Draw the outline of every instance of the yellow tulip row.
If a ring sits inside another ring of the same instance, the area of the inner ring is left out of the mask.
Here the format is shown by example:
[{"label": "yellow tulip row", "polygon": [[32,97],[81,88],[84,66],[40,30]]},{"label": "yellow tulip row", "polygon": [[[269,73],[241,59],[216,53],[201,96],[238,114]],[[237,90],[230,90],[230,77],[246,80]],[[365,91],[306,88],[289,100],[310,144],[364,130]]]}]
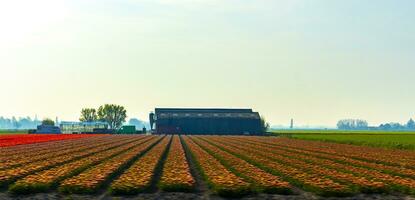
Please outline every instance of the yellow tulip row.
[{"label": "yellow tulip row", "polygon": [[116,141],[127,141],[132,138],[97,138],[96,140],[92,139],[95,137],[88,137],[93,140],[82,141],[84,140],[72,140],[73,144],[66,149],[60,149],[59,146],[52,146],[47,153],[42,151],[36,153],[36,150],[30,150],[35,153],[27,155],[23,153],[6,159],[0,163],[0,170],[3,170],[19,166],[24,164],[31,163],[41,160],[48,159],[52,157],[57,157],[62,155],[74,153],[94,148],[101,146],[104,146],[111,143],[115,140]]},{"label": "yellow tulip row", "polygon": [[179,136],[173,136],[173,137],[169,152],[163,168],[161,179],[159,185],[160,188],[166,191],[191,191],[195,185],[195,181],[190,172],[189,164],[188,164],[183,147],[182,146]]},{"label": "yellow tulip row", "polygon": [[343,156],[360,160],[364,160],[369,161],[376,163],[382,163],[387,165],[403,167],[413,169],[415,169],[415,152],[406,150],[394,150],[378,148],[362,146],[343,144],[331,143],[327,142],[309,141],[292,139],[284,138],[271,138],[267,141],[278,145],[292,147],[301,149],[306,150],[334,155]]},{"label": "yellow tulip row", "polygon": [[110,189],[113,194],[134,194],[142,191],[148,188],[151,184],[154,174],[156,168],[171,139],[171,136],[167,136],[159,143],[151,149],[143,156],[138,160],[129,168],[116,180],[111,184]]},{"label": "yellow tulip row", "polygon": [[258,145],[249,144],[241,141],[237,141],[226,138],[224,144],[240,148],[241,149],[254,152],[267,157],[280,163],[286,163],[291,166],[304,171],[308,171],[311,173],[316,173],[322,176],[329,177],[334,180],[341,182],[350,186],[356,190],[355,192],[382,192],[386,190],[386,184],[378,180],[371,178],[364,177],[359,175],[355,175],[347,171],[341,171],[337,169],[334,169],[323,164],[324,160],[315,163],[309,162],[314,158],[309,156],[305,156],[297,155],[292,153],[281,151],[277,151],[271,148]]},{"label": "yellow tulip row", "polygon": [[[348,154],[342,154],[338,153],[336,156],[336,154],[322,153],[322,151],[318,149],[315,151],[296,149],[294,150],[296,150],[314,155],[316,156],[325,158],[337,161],[351,165],[363,167],[368,168],[382,172],[388,173],[394,175],[398,175],[402,177],[410,177],[415,178],[415,169],[407,166],[408,167],[402,166],[393,166],[385,164],[368,161],[367,161],[363,159],[358,159],[350,157],[349,156]],[[372,155],[375,156],[377,155]]]},{"label": "yellow tulip row", "polygon": [[78,175],[68,179],[64,180],[60,185],[59,190],[65,193],[92,193],[96,191],[102,184],[118,172],[130,162],[143,153],[161,139],[161,137],[155,137],[151,141],[135,147],[106,161],[99,164],[83,172]]},{"label": "yellow tulip row", "polygon": [[144,145],[154,140],[154,137],[141,137],[143,139],[111,149],[102,151],[90,156],[59,166],[46,170],[37,173],[32,175],[27,176],[9,187],[9,191],[13,193],[26,193],[45,192],[50,190],[62,180],[84,170],[88,167],[95,165],[107,159],[117,155],[139,145]]},{"label": "yellow tulip row", "polygon": [[404,166],[393,166],[385,164],[367,161],[359,159],[351,158],[348,154],[344,154],[338,155],[340,153],[335,154],[331,153],[323,153],[324,150],[322,149],[316,151],[310,150],[304,150],[300,148],[289,147],[277,145],[274,143],[270,143],[266,141],[262,141],[262,138],[260,139],[255,138],[246,140],[243,138],[239,138],[239,141],[243,141],[257,145],[266,146],[282,150],[297,152],[304,154],[311,155],[340,162],[350,164],[348,165],[358,166],[380,171],[380,172],[384,172],[392,174],[400,175],[404,177],[411,177],[415,178],[415,169],[403,167]]},{"label": "yellow tulip row", "polygon": [[200,170],[211,187],[215,192],[222,196],[228,196],[233,197],[243,195],[251,192],[250,188],[250,184],[240,177],[239,177],[229,170],[223,165],[215,158],[191,140],[188,136],[184,136],[183,140],[189,149],[197,164]]},{"label": "yellow tulip row", "polygon": [[[409,177],[405,176],[401,177],[382,172],[382,170],[379,170],[379,164],[373,163],[375,165],[371,165],[365,161],[354,160],[346,157],[340,158],[334,155],[332,156],[324,154],[310,152],[298,150],[292,149],[294,150],[288,151],[281,147],[267,148],[260,144],[262,143],[253,143],[257,149],[260,148],[272,152],[277,155],[282,155],[299,159],[318,165],[329,167],[329,168],[349,172],[361,177],[361,180],[367,179],[371,179],[371,183],[375,185],[380,182],[384,185],[386,184],[388,190],[397,190],[403,192],[414,193],[415,189],[415,180]],[[381,186],[379,183],[377,186]]]},{"label": "yellow tulip row", "polygon": [[292,166],[288,165],[290,163],[282,163],[276,162],[271,159],[273,155],[266,152],[260,154],[256,151],[251,148],[249,150],[237,147],[234,145],[232,145],[228,142],[224,142],[224,138],[218,137],[206,137],[207,140],[215,144],[225,150],[235,155],[237,155],[258,165],[264,168],[282,176],[293,183],[303,188],[303,189],[311,191],[324,196],[343,196],[350,195],[352,192],[351,188],[345,184],[340,183],[326,177],[317,173],[309,172],[302,170]]},{"label": "yellow tulip row", "polygon": [[113,148],[130,143],[138,139],[126,141],[120,138],[119,140],[112,141],[112,143],[90,149],[81,152],[71,153],[66,154],[61,156],[35,162],[15,168],[8,169],[0,171],[0,186],[4,187],[9,184],[15,180],[24,176],[32,174],[36,172],[56,166],[78,159],[109,149]]},{"label": "yellow tulip row", "polygon": [[240,174],[250,180],[253,184],[257,186],[260,192],[273,193],[277,193],[286,194],[291,192],[291,187],[289,183],[283,180],[279,177],[271,174],[249,163],[244,160],[237,157],[201,139],[203,137],[191,137],[194,141],[203,148],[208,150],[215,156],[227,164],[228,167],[232,169],[238,174]]}]

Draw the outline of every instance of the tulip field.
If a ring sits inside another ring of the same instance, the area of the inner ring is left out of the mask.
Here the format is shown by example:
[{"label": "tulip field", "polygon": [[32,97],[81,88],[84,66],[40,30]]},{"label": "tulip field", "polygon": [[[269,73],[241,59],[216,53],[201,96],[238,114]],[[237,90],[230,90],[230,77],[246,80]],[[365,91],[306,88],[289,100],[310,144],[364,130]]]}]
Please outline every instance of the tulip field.
[{"label": "tulip field", "polygon": [[14,135],[0,136],[0,198],[28,197],[38,194],[58,194],[62,197],[76,195],[123,197],[146,194],[197,194],[200,198],[207,195],[219,198],[238,197],[260,198],[276,196],[303,199],[305,194],[314,198],[335,197],[339,198],[363,195],[379,195],[409,198],[415,197],[415,151],[386,149],[362,146],[276,137],[252,136],[130,135]]}]

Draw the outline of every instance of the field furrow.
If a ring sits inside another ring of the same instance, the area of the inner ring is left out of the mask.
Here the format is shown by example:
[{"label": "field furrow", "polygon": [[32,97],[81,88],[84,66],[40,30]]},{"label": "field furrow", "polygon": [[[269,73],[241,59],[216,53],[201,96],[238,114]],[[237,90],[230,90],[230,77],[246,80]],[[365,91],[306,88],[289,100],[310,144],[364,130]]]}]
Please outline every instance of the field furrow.
[{"label": "field furrow", "polygon": [[62,155],[59,157],[52,158],[45,160],[40,161],[31,163],[17,168],[8,169],[0,171],[0,186],[5,186],[24,176],[32,174],[39,171],[47,169],[78,159],[106,150],[130,143],[141,138],[138,138],[126,141],[120,138],[121,141],[112,141],[112,143],[102,146],[97,147],[80,152]]},{"label": "field furrow", "polygon": [[415,151],[393,150],[387,150],[379,148],[365,147],[353,145],[339,144],[324,142],[309,141],[293,139],[271,137],[268,141],[278,145],[291,147],[334,155],[350,157],[360,160],[362,160],[386,164],[388,165],[406,167],[415,169]]},{"label": "field furrow", "polygon": [[150,186],[157,166],[160,162],[160,160],[167,149],[168,145],[171,140],[171,136],[167,136],[158,144],[154,147],[142,157],[138,160],[130,167],[117,179],[111,184],[110,189],[112,193],[117,195],[124,194],[135,194],[142,191],[146,190]]},{"label": "field furrow", "polygon": [[190,172],[189,164],[188,164],[182,144],[178,135],[175,136],[173,136],[169,151],[165,162],[163,167],[162,174],[160,181],[159,186],[162,190],[169,191],[192,191],[195,185],[195,181]]},{"label": "field furrow", "polygon": [[139,145],[143,145],[157,139],[156,137],[147,137],[140,140],[111,149],[100,152],[90,156],[88,156],[79,160],[46,170],[42,171],[19,180],[14,184],[9,187],[9,191],[16,193],[26,193],[46,192],[50,190],[58,184],[62,180],[76,174],[81,172],[87,168],[97,164],[117,155],[129,150]]},{"label": "field furrow", "polygon": [[229,168],[234,172],[250,180],[250,182],[258,188],[259,192],[287,194],[291,193],[291,187],[289,183],[283,180],[279,177],[271,174],[231,154],[203,140],[198,137],[191,137],[191,139],[204,149],[211,153]]},{"label": "field furrow", "polygon": [[351,188],[346,184],[340,183],[321,175],[318,173],[302,170],[295,167],[288,165],[291,163],[281,163],[271,159],[273,155],[267,155],[267,152],[259,153],[251,149],[247,150],[227,144],[227,143],[217,139],[213,137],[206,137],[205,139],[211,142],[221,148],[250,162],[271,172],[281,176],[288,180],[293,184],[298,186],[306,190],[308,190],[324,196],[344,196],[349,195],[353,192]]},{"label": "field furrow", "polygon": [[411,177],[415,178],[415,169],[403,167],[403,166],[397,167],[399,166],[393,166],[380,163],[366,161],[364,160],[352,158],[348,154],[342,155],[330,154],[317,151],[308,150],[304,150],[300,148],[281,146],[274,143],[252,139],[244,140],[241,138],[238,139],[241,141],[252,143],[252,141],[255,145],[268,146],[284,150],[290,150],[294,152],[304,154],[308,154],[323,158],[329,159],[347,164],[355,166],[364,167],[377,170],[383,172],[389,173],[395,175],[399,175],[405,177]]},{"label": "field furrow", "polygon": [[104,162],[90,169],[85,171],[78,175],[68,179],[64,180],[61,184],[59,188],[60,191],[66,193],[92,193],[97,191],[105,182],[118,173],[131,162],[162,139],[158,136],[157,140],[151,140],[151,141],[133,148]]},{"label": "field furrow", "polygon": [[188,136],[184,136],[183,139],[186,146],[190,151],[201,172],[206,180],[210,185],[213,190],[220,195],[225,196],[238,196],[246,194],[251,192],[250,183],[247,182],[233,173],[224,166],[215,158],[204,150],[191,140]]},{"label": "field furrow", "polygon": [[251,150],[261,155],[266,155],[261,152],[267,152],[267,156],[269,155],[271,159],[281,163],[286,163],[289,165],[305,171],[322,174],[320,175],[328,177],[332,179],[349,185],[356,190],[362,192],[382,192],[386,190],[386,184],[378,180],[371,178],[371,179],[361,176],[356,175],[347,171],[340,171],[330,167],[325,166],[322,162],[318,163],[310,163],[310,160],[315,159],[312,157],[308,157],[306,156],[299,159],[299,156],[292,155],[286,152],[276,152],[270,148],[261,147],[257,145],[250,145],[246,143],[244,145],[242,142],[226,140],[227,142],[226,144],[246,150],[254,149],[256,150]]},{"label": "field furrow", "polygon": [[115,140],[108,139],[93,141],[95,140],[87,141],[78,141],[74,142],[72,146],[67,149],[60,150],[58,146],[49,150],[51,151],[45,152],[40,152],[35,154],[29,155],[21,154],[23,155],[16,155],[4,160],[0,165],[0,170],[3,170],[16,167],[22,165],[35,162],[41,160],[47,159],[53,157],[58,157],[64,155],[75,153],[102,146],[112,143],[114,141],[127,141],[131,138],[112,138]]}]

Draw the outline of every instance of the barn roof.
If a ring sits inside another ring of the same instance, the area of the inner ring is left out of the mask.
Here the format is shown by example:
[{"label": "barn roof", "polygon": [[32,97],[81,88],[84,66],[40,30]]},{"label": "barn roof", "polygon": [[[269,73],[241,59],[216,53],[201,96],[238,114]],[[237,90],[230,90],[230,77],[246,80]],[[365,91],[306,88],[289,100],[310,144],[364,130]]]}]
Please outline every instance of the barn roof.
[{"label": "barn roof", "polygon": [[260,117],[258,112],[253,112],[252,109],[214,109],[210,108],[206,109],[196,108],[155,108],[155,112],[157,119],[176,118],[242,118],[259,119]]}]

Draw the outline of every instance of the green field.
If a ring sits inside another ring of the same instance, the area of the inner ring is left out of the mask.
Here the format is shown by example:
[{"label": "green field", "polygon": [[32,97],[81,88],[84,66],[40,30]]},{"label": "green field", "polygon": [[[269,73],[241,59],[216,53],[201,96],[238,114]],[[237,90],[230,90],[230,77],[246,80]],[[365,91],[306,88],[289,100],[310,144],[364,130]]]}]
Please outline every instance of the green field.
[{"label": "green field", "polygon": [[4,135],[15,134],[27,134],[28,131],[26,130],[0,130],[0,135]]},{"label": "green field", "polygon": [[273,133],[284,137],[296,138],[298,139],[315,140],[333,142],[361,145],[380,147],[388,148],[405,149],[415,150],[415,132],[408,132],[386,131],[351,131],[329,130],[280,130],[276,131],[273,131]]}]

